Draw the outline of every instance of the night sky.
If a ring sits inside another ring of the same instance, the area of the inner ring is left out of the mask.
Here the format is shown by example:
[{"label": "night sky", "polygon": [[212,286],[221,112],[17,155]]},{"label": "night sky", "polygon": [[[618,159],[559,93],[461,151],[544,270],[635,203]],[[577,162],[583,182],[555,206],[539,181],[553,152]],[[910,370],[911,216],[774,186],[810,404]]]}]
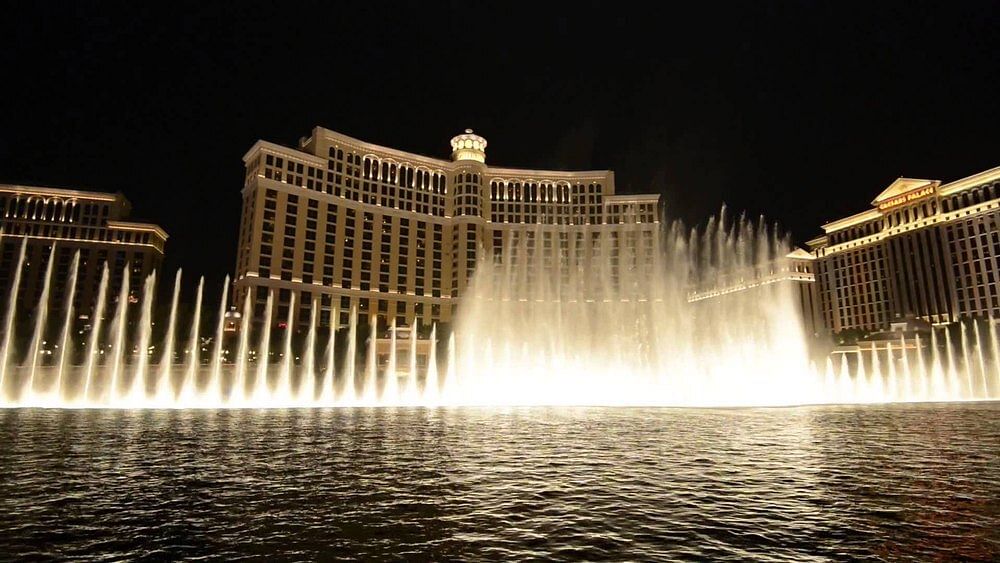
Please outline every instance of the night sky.
[{"label": "night sky", "polygon": [[258,138],[292,146],[317,124],[373,143],[447,159],[449,138],[469,126],[489,140],[487,163],[516,168],[615,169],[619,193],[662,192],[671,214],[698,223],[725,204],[778,222],[801,242],[819,233],[822,222],[866,209],[873,196],[900,175],[950,181],[1000,164],[1000,19],[995,2],[907,4],[895,8],[857,3],[730,3],[666,6],[657,13],[623,3],[579,3],[565,9],[503,3],[495,12],[463,1],[433,9],[389,3],[235,4],[227,9],[211,2],[152,9],[139,2],[103,7],[74,2],[26,2],[4,8],[0,55],[0,182],[123,192],[133,202],[134,218],[156,222],[168,230],[167,268],[205,274],[213,284],[234,270],[244,153]]}]

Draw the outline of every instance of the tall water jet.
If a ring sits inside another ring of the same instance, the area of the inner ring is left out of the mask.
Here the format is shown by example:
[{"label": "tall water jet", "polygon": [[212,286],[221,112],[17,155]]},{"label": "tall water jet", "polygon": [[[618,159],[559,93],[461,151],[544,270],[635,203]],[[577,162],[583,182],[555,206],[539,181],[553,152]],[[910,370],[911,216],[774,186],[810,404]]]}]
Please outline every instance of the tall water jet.
[{"label": "tall water jet", "polygon": [[904,401],[910,401],[913,397],[913,389],[911,371],[908,351],[904,336],[900,335],[900,344],[902,355],[903,386],[902,392],[900,398]]},{"label": "tall water jet", "polygon": [[406,386],[404,395],[407,402],[411,403],[418,400],[418,355],[417,344],[418,346],[419,317],[415,317],[409,333],[408,368],[406,382]]},{"label": "tall water jet", "polygon": [[313,297],[310,308],[310,322],[307,334],[305,350],[302,356],[302,374],[300,378],[299,389],[297,395],[298,400],[307,404],[311,404],[314,400],[315,394],[315,362],[316,348],[315,343],[316,339],[315,328],[317,324],[317,316],[319,305],[319,300]]},{"label": "tall water jet", "polygon": [[892,343],[887,341],[887,363],[888,371],[887,394],[890,400],[898,400],[899,396],[899,387],[896,369],[896,360],[893,353]]},{"label": "tall water jet", "polygon": [[74,254],[66,284],[67,295],[64,304],[64,314],[59,342],[59,357],[56,375],[57,379],[52,389],[52,394],[56,401],[63,401],[63,383],[72,353],[72,336],[74,309],[74,301],[76,293],[76,283],[79,269],[80,253],[78,249]]},{"label": "tall water jet", "polygon": [[179,397],[182,402],[190,404],[197,397],[197,375],[200,365],[200,352],[201,348],[200,337],[200,328],[204,281],[203,275],[199,280],[193,312],[193,317],[186,349],[185,373]]},{"label": "tall water jet", "polygon": [[853,394],[863,400],[871,401],[868,378],[866,372],[864,359],[862,354],[859,349],[857,356],[857,368],[855,374],[855,385]]},{"label": "tall water jet", "polygon": [[939,355],[939,345],[935,330],[931,330],[931,377],[930,392],[932,397],[948,397],[948,390]]},{"label": "tall water jet", "polygon": [[440,388],[437,361],[437,343],[436,322],[431,326],[430,339],[430,348],[428,353],[428,357],[424,391],[423,395],[426,403],[431,405],[435,405],[439,402]]},{"label": "tall water jet", "polygon": [[447,362],[445,378],[442,389],[442,399],[450,401],[454,399],[457,392],[456,372],[457,368],[457,361],[455,347],[455,336],[454,331],[450,331],[447,349]]},{"label": "tall water jet", "polygon": [[994,378],[995,382],[994,393],[1000,393],[1000,341],[998,338],[996,326],[999,321],[991,316],[988,320],[989,324],[989,332],[994,371]]},{"label": "tall water jet", "polygon": [[22,241],[12,283],[9,294],[4,325],[4,332],[2,346],[0,346],[0,404],[4,401],[5,395],[4,386],[8,370],[8,366],[11,362],[11,343],[15,327],[16,310],[26,252],[27,236]]},{"label": "tall water jet", "polygon": [[989,388],[987,374],[987,369],[980,334],[979,323],[977,320],[973,320],[977,365],[981,377],[982,395],[981,395],[984,399],[989,397]]},{"label": "tall water jet", "polygon": [[357,349],[356,345],[357,335],[357,307],[352,305],[349,313],[348,334],[344,371],[344,385],[343,396],[347,404],[352,404],[357,400],[356,375],[356,359]]},{"label": "tall water jet", "polygon": [[81,402],[85,403],[89,401],[91,387],[93,380],[95,365],[102,353],[100,336],[102,332],[109,282],[109,268],[107,262],[103,266],[97,294],[97,302],[92,313],[91,333],[86,350],[86,364],[83,388],[81,395]]},{"label": "tall water jet", "polygon": [[30,357],[30,369],[28,382],[23,392],[30,398],[34,393],[35,380],[40,361],[41,347],[45,339],[45,331],[52,274],[55,257],[56,245],[52,244],[44,276],[42,291],[35,310],[35,328],[29,349]]},{"label": "tall water jet", "polygon": [[320,399],[320,404],[326,406],[332,405],[335,400],[335,379],[336,375],[335,364],[336,340],[336,334],[339,321],[339,311],[337,307],[333,307],[331,315],[328,340],[325,355],[326,361],[326,365],[321,386]]},{"label": "tall water jet", "polygon": [[252,325],[250,321],[252,315],[251,300],[251,291],[248,290],[245,295],[239,330],[239,342],[237,351],[235,376],[230,391],[228,400],[229,404],[242,404],[246,398],[246,385],[248,361],[250,329]]},{"label": "tall water jet", "polygon": [[928,373],[926,366],[920,335],[916,333],[915,338],[916,353],[918,365],[919,377],[918,396],[919,400],[927,400],[928,396]]},{"label": "tall water jet", "polygon": [[366,352],[367,359],[366,361],[365,378],[363,386],[362,399],[363,403],[368,406],[376,404],[378,399],[377,364],[376,342],[377,340],[377,317],[369,313],[369,335]]},{"label": "tall water jet", "polygon": [[394,316],[390,322],[390,340],[387,365],[385,371],[385,383],[382,395],[384,403],[393,404],[399,400],[397,357],[397,330],[396,319]]},{"label": "tall water jet", "polygon": [[114,404],[120,399],[119,387],[122,374],[125,355],[127,318],[129,301],[130,266],[127,262],[123,271],[122,284],[120,289],[116,311],[111,324],[113,343],[110,357],[107,362],[111,367],[111,374],[108,392],[108,402]]},{"label": "tall water jet", "polygon": [[169,405],[174,400],[174,393],[172,377],[172,368],[174,361],[176,324],[179,296],[182,274],[182,270],[178,269],[175,276],[168,322],[160,357],[154,401],[161,406]]},{"label": "tall water jet", "polygon": [[948,367],[948,383],[952,397],[959,398],[962,396],[961,390],[961,385],[959,381],[959,377],[955,362],[953,345],[951,337],[951,331],[945,328],[946,352]]},{"label": "tall water jet", "polygon": [[206,394],[208,402],[218,404],[222,402],[223,397],[222,382],[222,369],[224,350],[225,325],[226,321],[225,315],[228,302],[229,276],[225,276],[220,303],[210,365],[210,376]]},{"label": "tall water jet", "polygon": [[140,404],[145,401],[147,394],[147,375],[150,351],[150,343],[152,328],[152,304],[154,296],[156,276],[154,272],[145,279],[139,325],[138,356],[129,395],[129,403],[133,405]]},{"label": "tall water jet", "polygon": [[839,400],[842,401],[847,397],[851,396],[854,388],[854,383],[851,376],[851,372],[846,354],[841,354],[841,362],[839,376],[838,389],[837,389]]},{"label": "tall water jet", "polygon": [[292,393],[291,372],[294,364],[293,359],[292,338],[294,330],[295,293],[292,293],[290,297],[288,312],[285,324],[285,340],[283,348],[279,377],[277,386],[274,393],[274,397],[280,404],[289,404],[292,400]]},{"label": "tall water jet", "polygon": [[966,398],[971,399],[975,397],[973,382],[973,366],[970,355],[966,323],[961,321],[960,325],[961,333],[961,346],[963,365],[965,375],[966,389]]},{"label": "tall water jet", "polygon": [[[836,376],[832,356],[828,354],[826,358],[826,364],[824,378],[824,387],[829,390],[832,390],[836,388]],[[833,397],[828,397],[829,402],[835,402]],[[684,388],[688,388],[686,384]],[[684,383],[687,383],[686,379]]]},{"label": "tall water jet", "polygon": [[270,354],[270,344],[274,294],[273,290],[268,292],[262,324],[261,334],[258,345],[256,378],[252,395],[252,401],[259,406],[263,405],[270,397],[270,392],[268,384],[268,374]]},{"label": "tall water jet", "polygon": [[881,363],[877,347],[872,347],[872,382],[870,387],[873,400],[880,401],[885,400],[884,393],[884,387],[883,376],[881,368]]}]

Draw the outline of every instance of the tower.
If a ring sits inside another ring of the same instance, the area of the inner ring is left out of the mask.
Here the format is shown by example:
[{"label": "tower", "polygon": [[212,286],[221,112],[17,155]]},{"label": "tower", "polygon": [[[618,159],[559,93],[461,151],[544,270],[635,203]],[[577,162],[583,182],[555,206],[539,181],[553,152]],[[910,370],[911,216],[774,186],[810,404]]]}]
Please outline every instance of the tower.
[{"label": "tower", "polygon": [[475,266],[484,235],[484,189],[486,168],[485,161],[485,150],[488,142],[482,137],[473,133],[472,129],[465,129],[464,133],[451,138],[452,156],[455,166],[450,186],[451,215],[456,219],[451,231],[452,255],[452,298],[463,293],[475,270]]},{"label": "tower", "polygon": [[458,135],[452,138],[450,142],[452,149],[452,154],[451,156],[453,161],[473,161],[481,163],[485,163],[485,151],[487,144],[485,138],[475,134],[472,129],[465,129],[463,134]]}]

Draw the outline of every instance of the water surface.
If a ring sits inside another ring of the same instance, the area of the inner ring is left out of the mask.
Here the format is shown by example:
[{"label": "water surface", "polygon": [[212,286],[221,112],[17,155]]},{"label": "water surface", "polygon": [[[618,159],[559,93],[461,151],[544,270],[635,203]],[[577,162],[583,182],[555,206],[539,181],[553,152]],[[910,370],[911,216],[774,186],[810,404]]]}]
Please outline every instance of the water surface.
[{"label": "water surface", "polygon": [[608,560],[911,560],[948,559],[997,560],[1000,551],[1000,403],[711,410],[677,409],[344,409],[179,411],[43,410],[0,410],[0,557],[29,560],[52,557],[153,560],[198,557],[223,560],[266,555],[273,559],[507,560],[537,558]]}]

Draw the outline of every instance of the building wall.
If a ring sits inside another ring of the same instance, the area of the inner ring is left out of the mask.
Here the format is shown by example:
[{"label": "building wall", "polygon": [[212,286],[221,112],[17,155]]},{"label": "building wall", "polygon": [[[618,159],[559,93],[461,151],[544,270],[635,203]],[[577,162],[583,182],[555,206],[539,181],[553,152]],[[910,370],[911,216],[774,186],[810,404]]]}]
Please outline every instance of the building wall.
[{"label": "building wall", "polygon": [[[241,307],[248,295],[257,318],[262,318],[268,293],[275,291],[274,321],[287,320],[292,298],[297,303],[293,323],[307,325],[313,300],[319,304],[319,324],[347,323],[350,307],[357,306],[361,315],[376,315],[383,320],[395,316],[398,322],[449,322],[480,261],[503,245],[510,232],[529,233],[540,227],[568,231],[593,225],[658,224],[658,196],[614,196],[614,175],[609,171],[577,172],[540,171],[492,167],[485,165],[485,141],[470,133],[452,139],[458,160],[441,160],[369,144],[319,127],[295,149],[260,141],[243,157],[246,164],[236,275],[235,303]],[[483,150],[456,149],[456,140],[476,138]]]},{"label": "building wall", "polygon": [[791,283],[795,284],[796,294],[798,298],[798,307],[802,315],[803,327],[807,334],[815,336],[825,333],[819,289],[819,285],[816,281],[817,271],[817,263],[811,259],[800,259],[792,258],[788,261],[791,272]]},{"label": "building wall", "polygon": [[[39,187],[0,185],[0,291],[8,296],[15,275],[22,245],[25,245],[25,259],[18,296],[18,307],[25,311],[31,310],[41,296],[50,256],[54,256],[50,294],[50,311],[64,311],[67,288],[63,282],[68,279],[74,254],[80,253],[74,308],[79,314],[90,315],[95,304],[104,264],[109,266],[109,287],[112,295],[117,295],[127,270],[130,284],[130,295],[134,297],[140,294],[145,277],[161,267],[167,234],[156,225],[126,221],[132,207],[123,195]],[[6,298],[0,306],[6,307]]]},{"label": "building wall", "polygon": [[849,328],[874,328],[887,325],[891,316],[889,311],[890,297],[890,285],[887,279],[887,261],[885,244],[873,244],[835,255],[821,257],[816,263],[818,292],[820,296],[822,315],[825,325],[835,332]]},{"label": "building wall", "polygon": [[914,316],[933,322],[948,322],[953,319],[953,284],[950,278],[949,257],[943,244],[940,229],[937,224],[889,237],[884,244],[888,258],[888,275],[891,299],[889,303],[890,321]]},{"label": "building wall", "polygon": [[994,209],[979,216],[962,219],[954,222],[945,228],[945,235],[953,258],[952,273],[956,286],[956,307],[962,314],[982,316],[997,316],[1000,309],[1000,292],[997,285],[998,267],[1000,260],[1000,211]]},{"label": "building wall", "polygon": [[825,225],[826,234],[810,242],[817,259],[817,278],[824,321],[828,330],[835,332],[848,329],[872,331],[888,329],[891,322],[912,316],[934,323],[949,323],[967,317],[1000,317],[1000,292],[997,284],[1000,236],[1000,167],[947,184],[928,180],[899,179],[894,185],[904,186],[891,193],[892,186],[873,202],[874,209]]}]

